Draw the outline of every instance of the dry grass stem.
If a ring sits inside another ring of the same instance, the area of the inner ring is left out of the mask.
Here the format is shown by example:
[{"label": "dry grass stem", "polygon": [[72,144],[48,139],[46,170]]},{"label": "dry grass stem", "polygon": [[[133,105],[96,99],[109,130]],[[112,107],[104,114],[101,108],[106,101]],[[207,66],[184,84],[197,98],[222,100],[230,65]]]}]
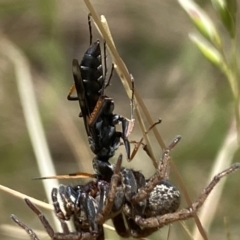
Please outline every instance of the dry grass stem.
[{"label": "dry grass stem", "polygon": [[41,201],[24,194],[23,194],[19,192],[9,188],[2,185],[0,185],[0,190],[1,190],[10,194],[14,196],[23,200],[26,198],[27,198],[36,205],[46,209],[49,210],[53,210],[53,206],[52,205]]},{"label": "dry grass stem", "polygon": [[[124,63],[120,57],[114,45],[111,40],[112,38],[113,37],[109,37],[108,33],[110,33],[110,30],[105,30],[104,26],[90,2],[86,0],[84,0],[85,3],[88,9],[91,14],[94,21],[101,34],[105,40],[107,44],[108,49],[110,53],[114,63],[117,65],[116,71],[118,74],[121,80],[127,94],[130,99],[131,97],[131,88],[130,90],[131,82],[131,77]],[[152,120],[150,115],[147,110],[137,90],[135,88],[135,101],[136,99],[135,109],[136,113],[138,110],[138,115],[141,116],[141,115],[138,109],[138,105],[143,109],[143,113],[145,111],[147,112],[145,114],[149,117],[145,118],[148,120],[150,126],[154,123]],[[106,21],[102,21],[105,23],[105,27],[108,28]],[[142,129],[143,133],[145,132],[147,128],[143,128],[145,129]],[[153,127],[153,131],[155,135],[156,134],[156,130],[155,132]],[[163,141],[160,141],[163,147]],[[140,118],[136,120],[140,121]],[[158,132],[160,140],[161,138]]]},{"label": "dry grass stem", "polygon": [[[27,59],[21,50],[10,41],[6,37],[1,34],[1,44],[0,51],[13,63],[16,77],[17,87],[19,92],[21,104],[22,104],[24,117],[30,138],[36,158],[39,170],[42,176],[56,175],[55,169],[51,158],[43,128],[39,113],[36,99],[34,89],[32,78],[30,70],[30,65]],[[43,182],[44,187],[49,203],[51,198],[50,194],[53,186],[59,186],[58,181],[54,180]]]},{"label": "dry grass stem", "polygon": [[[131,80],[131,77],[127,68],[125,64],[119,54],[115,46],[106,18],[102,14],[101,19],[101,23],[107,35],[108,35],[114,50],[116,53],[116,58],[115,58],[113,53],[110,48],[107,40],[106,39],[108,49],[115,65],[115,69],[120,79],[129,98],[130,100],[131,98],[131,90],[129,86],[132,83],[129,83],[129,77]],[[135,98],[136,102],[134,106],[136,114],[137,119],[141,130],[143,134],[144,133],[146,132],[146,128],[141,115],[138,105],[143,109],[142,105],[143,101],[136,88],[135,89]],[[157,161],[153,153],[148,135],[144,135],[145,141],[148,146],[150,154],[152,157],[152,161],[155,168],[157,168]],[[117,62],[121,62],[121,66],[125,67],[124,68],[124,69],[120,67],[117,63]],[[123,74],[127,72],[127,76]]]}]

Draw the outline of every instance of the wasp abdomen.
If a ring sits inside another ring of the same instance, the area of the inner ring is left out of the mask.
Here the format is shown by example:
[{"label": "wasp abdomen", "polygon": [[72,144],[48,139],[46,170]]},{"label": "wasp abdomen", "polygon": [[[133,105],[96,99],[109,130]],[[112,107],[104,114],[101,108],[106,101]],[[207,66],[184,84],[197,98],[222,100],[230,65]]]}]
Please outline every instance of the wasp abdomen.
[{"label": "wasp abdomen", "polygon": [[81,62],[80,67],[81,75],[83,82],[85,90],[86,97],[89,104],[90,109],[88,109],[92,112],[102,92],[102,88],[104,87],[104,82],[105,78],[103,75],[102,63],[101,54],[100,43],[98,39],[97,41],[92,44],[85,53]]}]

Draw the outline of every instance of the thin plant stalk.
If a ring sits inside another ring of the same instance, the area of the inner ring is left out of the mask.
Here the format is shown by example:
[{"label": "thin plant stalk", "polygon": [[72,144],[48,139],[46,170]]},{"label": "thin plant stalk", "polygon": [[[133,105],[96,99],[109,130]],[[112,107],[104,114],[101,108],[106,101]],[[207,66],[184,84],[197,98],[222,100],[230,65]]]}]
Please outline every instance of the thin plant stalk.
[{"label": "thin plant stalk", "polygon": [[38,206],[39,206],[48,210],[53,210],[53,206],[51,204],[47,203],[44,202],[31,197],[27,195],[21,193],[5,186],[1,185],[0,186],[0,190],[1,190],[10,194],[14,196],[23,200],[26,198],[27,198],[33,203]]},{"label": "thin plant stalk", "polygon": [[[24,116],[26,123],[27,128],[33,148],[36,158],[39,169],[41,176],[56,175],[55,169],[50,154],[44,131],[40,117],[36,99],[33,84],[29,63],[23,52],[9,40],[1,34],[1,47],[0,49],[3,54],[8,57],[11,62],[13,63],[16,77],[16,81]],[[51,202],[51,191],[54,186],[58,186],[59,184],[57,180],[52,180],[50,181],[43,181],[43,185],[45,190],[48,201]],[[60,229],[60,227],[54,216],[55,225]]]}]

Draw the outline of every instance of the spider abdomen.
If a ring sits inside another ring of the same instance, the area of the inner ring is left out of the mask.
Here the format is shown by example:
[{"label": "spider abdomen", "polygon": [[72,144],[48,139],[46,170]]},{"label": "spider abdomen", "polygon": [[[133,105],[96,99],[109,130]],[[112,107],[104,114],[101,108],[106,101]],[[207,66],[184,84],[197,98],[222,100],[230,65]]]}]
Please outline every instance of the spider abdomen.
[{"label": "spider abdomen", "polygon": [[164,180],[158,184],[150,194],[148,201],[146,212],[146,215],[152,215],[150,216],[158,215],[162,215],[175,212],[179,207],[180,203],[180,193],[178,189],[168,181]]}]

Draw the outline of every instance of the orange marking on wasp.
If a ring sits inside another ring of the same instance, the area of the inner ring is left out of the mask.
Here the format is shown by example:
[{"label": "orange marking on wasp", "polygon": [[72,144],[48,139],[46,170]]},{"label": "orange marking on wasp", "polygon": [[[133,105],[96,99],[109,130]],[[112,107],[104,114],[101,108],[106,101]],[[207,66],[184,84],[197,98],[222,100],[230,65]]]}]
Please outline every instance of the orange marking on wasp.
[{"label": "orange marking on wasp", "polygon": [[71,87],[67,96],[70,97],[76,88],[74,83]]},{"label": "orange marking on wasp", "polygon": [[103,96],[99,97],[99,98],[93,110],[93,111],[89,117],[88,122],[89,125],[93,125],[95,122],[97,118],[104,106],[104,102],[105,103],[107,99],[111,99],[109,98],[104,97],[106,96]]}]

